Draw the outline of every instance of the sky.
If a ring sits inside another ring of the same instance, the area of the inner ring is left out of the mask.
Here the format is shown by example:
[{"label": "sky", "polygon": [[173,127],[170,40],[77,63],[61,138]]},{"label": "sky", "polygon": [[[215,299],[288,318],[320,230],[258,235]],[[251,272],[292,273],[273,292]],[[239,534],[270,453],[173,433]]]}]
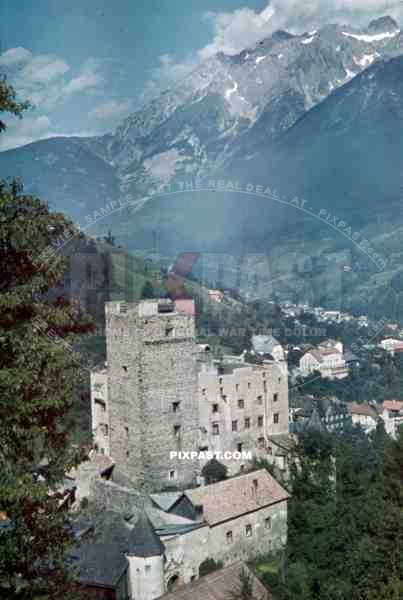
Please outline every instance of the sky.
[{"label": "sky", "polygon": [[294,32],[303,32],[327,22],[348,23],[360,27],[376,16],[390,14],[403,23],[403,3],[388,0],[259,0],[0,0],[0,73],[5,73],[22,99],[29,98],[34,106],[21,119],[8,118],[8,130],[0,137],[0,150],[16,147],[35,140],[56,135],[97,135],[112,131],[131,113],[159,91],[181,79],[200,62],[219,50],[232,55],[252,45],[278,28],[284,28]]}]

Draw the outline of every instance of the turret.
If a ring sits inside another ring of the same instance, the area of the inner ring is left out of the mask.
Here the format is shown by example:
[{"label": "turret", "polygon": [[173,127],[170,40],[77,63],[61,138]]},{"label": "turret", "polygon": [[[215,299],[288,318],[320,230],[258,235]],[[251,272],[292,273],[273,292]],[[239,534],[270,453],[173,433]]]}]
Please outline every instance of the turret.
[{"label": "turret", "polygon": [[128,549],[126,554],[129,564],[129,587],[132,600],[153,600],[165,594],[164,575],[165,548],[157,534],[155,532],[152,524],[144,511],[139,517],[134,528],[130,533]]}]

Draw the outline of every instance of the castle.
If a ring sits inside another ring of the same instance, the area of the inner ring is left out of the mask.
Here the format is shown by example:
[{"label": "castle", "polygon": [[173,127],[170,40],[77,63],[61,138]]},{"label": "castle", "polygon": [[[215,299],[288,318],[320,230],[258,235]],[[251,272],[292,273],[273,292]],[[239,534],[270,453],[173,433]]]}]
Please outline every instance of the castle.
[{"label": "castle", "polygon": [[219,453],[232,476],[248,467],[245,461],[224,457],[227,451],[273,460],[277,448],[276,439],[286,436],[289,430],[287,369],[284,356],[264,354],[256,364],[249,364],[241,357],[225,357],[219,361],[213,360],[208,346],[201,346],[196,343],[194,306],[192,301],[181,301],[180,313],[176,304],[169,300],[143,300],[136,304],[112,302],[106,304],[107,366],[106,372],[91,374],[92,424],[94,443],[97,452],[111,456],[116,464],[116,472],[137,487],[145,486],[152,491],[173,487],[183,489],[200,482],[201,470],[207,460],[179,460],[179,451],[195,451],[202,456],[208,452]]},{"label": "castle", "polygon": [[[196,343],[194,303],[187,300],[176,302],[159,299],[136,303],[112,302],[106,304],[107,360],[105,371],[91,374],[91,400],[93,439],[97,459],[110,461],[113,466],[112,481],[94,480],[101,522],[76,551],[81,584],[92,597],[101,598],[106,587],[111,598],[129,598],[133,600],[151,600],[198,580],[206,563],[213,561],[226,567],[283,549],[287,538],[287,491],[264,469],[252,470],[251,460],[262,457],[285,469],[285,450],[288,434],[288,376],[284,352],[275,339],[258,337],[252,341],[256,360],[247,363],[245,354],[214,359],[209,346]],[[227,467],[230,478],[206,486],[201,471],[212,453]],[[110,509],[118,529],[109,532],[107,522]],[[113,505],[118,496],[125,497],[125,507],[116,511]],[[190,460],[180,460],[180,453],[190,455]]]}]

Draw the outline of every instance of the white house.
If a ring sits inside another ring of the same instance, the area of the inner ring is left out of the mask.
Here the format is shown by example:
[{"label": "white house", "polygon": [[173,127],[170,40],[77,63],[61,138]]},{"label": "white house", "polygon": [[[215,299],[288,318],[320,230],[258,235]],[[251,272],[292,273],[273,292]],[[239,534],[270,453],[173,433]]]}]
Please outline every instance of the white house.
[{"label": "white house", "polygon": [[362,427],[367,434],[374,430],[377,424],[378,416],[374,408],[367,404],[362,404],[354,402],[347,402],[347,412],[351,419],[353,425],[358,425]]},{"label": "white house", "polygon": [[389,337],[383,340],[379,343],[379,346],[383,348],[386,351],[392,354],[393,355],[396,350],[402,348],[403,348],[403,341],[402,339]]},{"label": "white house", "polygon": [[303,376],[307,376],[315,371],[319,371],[323,377],[334,378],[340,379],[348,376],[348,371],[345,360],[343,356],[343,345],[340,341],[327,340],[316,347],[307,351],[301,358],[299,362],[299,367]]},{"label": "white house", "polygon": [[392,437],[396,438],[399,427],[403,424],[403,401],[392,400],[388,400],[383,402],[380,415],[384,423],[386,432]]}]

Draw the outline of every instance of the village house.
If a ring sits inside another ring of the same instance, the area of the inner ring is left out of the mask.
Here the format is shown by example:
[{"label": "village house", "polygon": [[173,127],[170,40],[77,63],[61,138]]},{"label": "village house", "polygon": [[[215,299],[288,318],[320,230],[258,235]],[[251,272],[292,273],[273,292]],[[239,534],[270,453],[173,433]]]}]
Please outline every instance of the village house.
[{"label": "village house", "polygon": [[384,423],[386,432],[392,437],[396,438],[398,431],[399,427],[403,424],[403,401],[391,400],[385,400],[381,406],[380,415]]},{"label": "village house", "polygon": [[363,428],[363,429],[367,434],[371,432],[376,428],[378,417],[376,410],[371,406],[365,403],[362,404],[354,402],[347,402],[347,412],[351,419],[353,426],[358,425]]},{"label": "village house", "polygon": [[399,338],[394,338],[390,337],[383,340],[379,343],[379,346],[391,354],[394,355],[395,352],[403,350],[403,340]]},{"label": "village house", "polygon": [[303,376],[307,376],[316,371],[320,372],[322,376],[332,379],[342,379],[348,376],[349,372],[343,354],[343,345],[340,341],[326,340],[314,348],[309,350],[300,358],[299,365],[300,372]]}]

